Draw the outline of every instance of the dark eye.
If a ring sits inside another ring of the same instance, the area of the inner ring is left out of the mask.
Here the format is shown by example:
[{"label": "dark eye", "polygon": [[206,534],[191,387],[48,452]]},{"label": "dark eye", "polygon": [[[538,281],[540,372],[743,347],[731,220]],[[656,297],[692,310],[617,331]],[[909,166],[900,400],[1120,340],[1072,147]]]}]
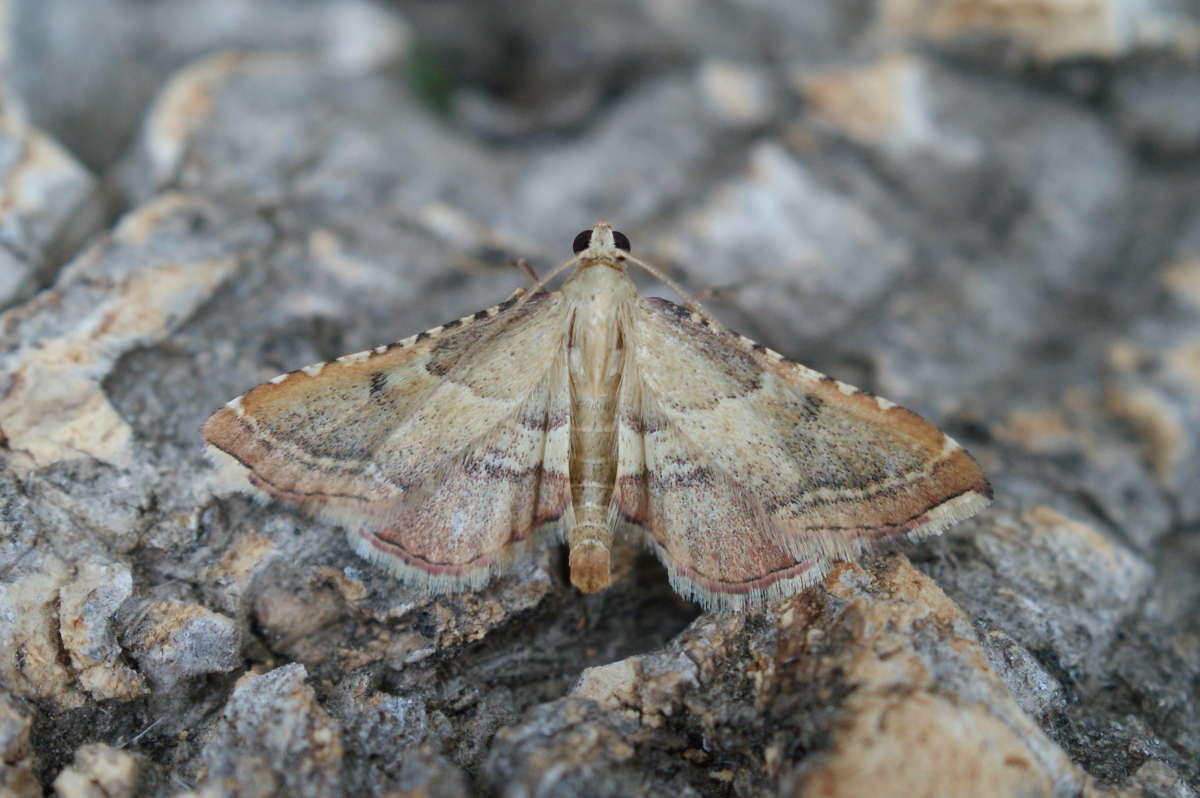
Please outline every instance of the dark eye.
[{"label": "dark eye", "polygon": [[631,243],[626,235],[618,231],[614,230],[612,233],[615,246],[618,248],[627,252],[631,252]]},{"label": "dark eye", "polygon": [[584,230],[577,234],[572,244],[573,252],[577,254],[585,249],[589,246],[592,232],[589,228],[588,230]]}]

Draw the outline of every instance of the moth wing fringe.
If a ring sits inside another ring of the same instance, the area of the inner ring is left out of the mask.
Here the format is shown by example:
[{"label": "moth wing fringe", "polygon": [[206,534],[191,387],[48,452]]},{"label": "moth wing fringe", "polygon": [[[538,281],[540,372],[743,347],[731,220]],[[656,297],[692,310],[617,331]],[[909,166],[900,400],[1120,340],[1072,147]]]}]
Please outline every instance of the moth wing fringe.
[{"label": "moth wing fringe", "polygon": [[992,502],[990,497],[976,490],[969,490],[934,507],[926,512],[927,520],[906,533],[907,539],[915,541],[939,535],[952,525],[972,517]]},{"label": "moth wing fringe", "polygon": [[800,561],[815,558],[843,561],[854,561],[865,552],[889,540],[902,539],[917,541],[942,534],[950,527],[975,515],[990,503],[991,499],[977,490],[968,490],[928,509],[922,515],[925,520],[908,530],[871,535],[869,530],[858,530],[861,534],[853,535],[844,530],[826,530],[816,529],[799,532],[777,531],[777,541],[791,556]]},{"label": "moth wing fringe", "polygon": [[760,609],[775,601],[788,598],[820,582],[824,577],[827,570],[826,560],[818,560],[813,566],[796,576],[781,578],[762,588],[758,588],[739,593],[707,589],[688,577],[668,559],[664,550],[646,535],[647,544],[667,570],[670,585],[674,591],[684,598],[700,605],[705,612],[714,613],[734,612]]},{"label": "moth wing fringe", "polygon": [[509,547],[500,558],[482,567],[472,569],[458,575],[435,574],[405,562],[398,556],[386,553],[374,547],[363,533],[348,528],[346,533],[348,542],[359,556],[395,577],[405,584],[424,591],[431,595],[441,595],[480,589],[509,569],[514,559],[524,553],[533,541],[532,537]]}]

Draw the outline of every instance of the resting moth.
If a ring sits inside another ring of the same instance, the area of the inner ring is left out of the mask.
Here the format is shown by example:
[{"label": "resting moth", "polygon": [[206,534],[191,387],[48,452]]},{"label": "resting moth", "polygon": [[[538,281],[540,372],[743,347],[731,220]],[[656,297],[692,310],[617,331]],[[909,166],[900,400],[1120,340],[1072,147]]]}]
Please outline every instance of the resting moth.
[{"label": "resting moth", "polygon": [[[439,593],[483,585],[541,530],[556,529],[569,546],[570,582],[586,593],[608,587],[614,534],[627,529],[645,540],[666,566],[674,589],[710,609],[742,608],[794,593],[820,579],[832,561],[852,559],[872,543],[898,536],[921,539],[975,514],[990,501],[990,487],[976,462],[956,442],[913,412],[818,373],[722,327],[695,305],[641,297],[625,269],[637,264],[679,291],[669,279],[632,256],[627,238],[602,221],[575,238],[574,256],[529,291],[520,290],[505,302],[400,341],[284,374],[237,397],[207,420],[203,434],[213,458],[245,484],[344,527],[355,550],[406,581]],[[576,269],[557,292],[540,287],[570,265]]]}]

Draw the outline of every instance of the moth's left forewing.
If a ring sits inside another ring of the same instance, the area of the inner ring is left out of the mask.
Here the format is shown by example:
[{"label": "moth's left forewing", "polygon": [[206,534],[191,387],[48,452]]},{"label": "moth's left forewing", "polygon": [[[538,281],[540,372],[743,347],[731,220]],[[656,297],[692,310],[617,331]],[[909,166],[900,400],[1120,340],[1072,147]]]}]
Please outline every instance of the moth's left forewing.
[{"label": "moth's left forewing", "polygon": [[636,360],[627,362],[618,400],[617,482],[613,497],[614,521],[637,527],[666,566],[674,590],[710,609],[755,606],[767,598],[790,595],[820,579],[826,564],[822,558],[796,558],[786,547],[755,497],[723,471],[709,466],[711,460],[664,418],[657,401],[643,390],[639,366]]},{"label": "moth's left forewing", "polygon": [[[642,424],[657,429],[642,438],[645,477],[640,487],[641,512],[671,567],[686,571],[696,545],[660,544],[688,534],[685,509],[671,510],[670,482],[653,476],[685,457],[701,473],[712,472],[709,490],[739,491],[753,498],[756,513],[767,519],[771,541],[787,552],[796,565],[853,557],[870,541],[901,535],[916,537],[940,532],[952,522],[971,516],[988,503],[990,491],[978,465],[960,446],[918,415],[793,363],[743,337],[712,327],[703,317],[660,299],[641,300],[632,314],[629,361],[639,378],[642,412],[655,418]],[[709,603],[728,607],[734,601],[721,594],[726,577],[746,578],[743,565],[725,574],[718,555],[707,564],[709,581],[718,585]],[[706,532],[720,541],[705,544],[714,552],[737,552],[736,531],[715,524]],[[684,454],[674,458],[651,454],[673,439]],[[618,499],[632,508],[634,491],[619,492]],[[755,565],[768,577],[766,560]],[[778,591],[761,591],[755,595],[763,599]]]},{"label": "moth's left forewing", "polygon": [[783,526],[800,534],[828,535],[836,553],[843,553],[842,538],[860,543],[903,535],[914,539],[941,533],[952,524],[973,516],[991,501],[991,488],[977,462],[955,440],[917,414],[901,406],[787,360],[776,353],[743,340],[763,370],[763,405],[779,411],[778,418],[799,420],[788,437],[786,427],[775,426],[785,446],[794,452],[810,449],[818,477],[803,482],[789,495],[777,495],[769,508]]}]

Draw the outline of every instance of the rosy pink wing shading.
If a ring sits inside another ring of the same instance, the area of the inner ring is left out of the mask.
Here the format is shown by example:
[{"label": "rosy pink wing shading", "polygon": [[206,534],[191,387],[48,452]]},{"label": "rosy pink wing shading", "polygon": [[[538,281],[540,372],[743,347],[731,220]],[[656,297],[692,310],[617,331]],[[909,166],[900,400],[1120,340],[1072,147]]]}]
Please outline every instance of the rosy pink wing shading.
[{"label": "rosy pink wing shading", "polygon": [[287,374],[254,388],[213,415],[203,429],[210,452],[230,477],[345,527],[356,550],[411,581],[440,591],[483,583],[511,558],[515,545],[529,539],[532,530],[561,516],[571,501],[568,480],[569,403],[563,359],[566,307],[558,293],[541,293],[520,304],[513,300],[400,342]]},{"label": "rosy pink wing shading", "polygon": [[990,501],[990,489],[976,462],[950,438],[912,412],[789,361],[743,337],[714,327],[703,317],[661,299],[639,300],[627,338],[626,378],[618,409],[618,480],[613,513],[644,530],[681,591],[712,607],[737,607],[792,593],[820,578],[829,561],[855,558],[872,541],[903,535],[913,538],[940,533],[950,524],[975,514]]}]

